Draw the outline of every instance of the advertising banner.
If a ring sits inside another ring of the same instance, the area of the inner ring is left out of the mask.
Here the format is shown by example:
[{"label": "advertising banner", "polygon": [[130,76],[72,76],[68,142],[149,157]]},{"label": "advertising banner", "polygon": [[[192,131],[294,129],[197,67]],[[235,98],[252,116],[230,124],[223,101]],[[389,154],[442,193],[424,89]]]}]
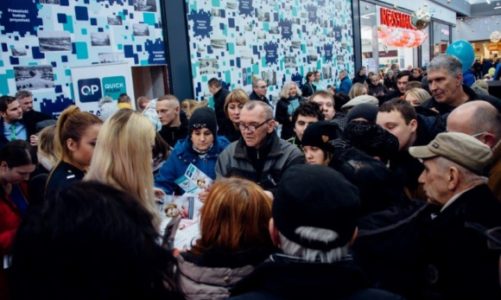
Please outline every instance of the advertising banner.
[{"label": "advertising banner", "polygon": [[135,106],[133,86],[132,80],[131,67],[128,63],[112,63],[108,64],[103,64],[87,66],[75,67],[71,69],[71,73],[75,104],[85,111],[97,113],[99,100],[104,96],[108,96],[117,101],[120,94],[125,93],[132,99],[131,107]]}]

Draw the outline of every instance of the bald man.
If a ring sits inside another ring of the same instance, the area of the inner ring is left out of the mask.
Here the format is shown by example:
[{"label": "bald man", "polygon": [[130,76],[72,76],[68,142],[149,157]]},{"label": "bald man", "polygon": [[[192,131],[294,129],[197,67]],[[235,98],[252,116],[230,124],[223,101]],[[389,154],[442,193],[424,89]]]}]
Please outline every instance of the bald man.
[{"label": "bald man", "polygon": [[460,132],[473,136],[490,147],[493,152],[493,161],[489,173],[489,187],[500,202],[501,200],[501,148],[500,144],[501,136],[501,116],[493,105],[488,102],[480,100],[476,100],[467,102],[459,106],[451,112],[447,120],[447,131]]}]

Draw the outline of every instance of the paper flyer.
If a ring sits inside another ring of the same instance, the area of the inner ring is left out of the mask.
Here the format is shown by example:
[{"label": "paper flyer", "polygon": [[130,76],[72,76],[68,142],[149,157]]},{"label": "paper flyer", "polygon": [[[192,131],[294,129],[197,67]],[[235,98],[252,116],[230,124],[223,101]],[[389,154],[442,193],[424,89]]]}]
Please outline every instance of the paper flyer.
[{"label": "paper flyer", "polygon": [[183,175],[176,179],[175,183],[186,193],[198,194],[209,187],[212,184],[213,180],[194,165],[190,164]]}]

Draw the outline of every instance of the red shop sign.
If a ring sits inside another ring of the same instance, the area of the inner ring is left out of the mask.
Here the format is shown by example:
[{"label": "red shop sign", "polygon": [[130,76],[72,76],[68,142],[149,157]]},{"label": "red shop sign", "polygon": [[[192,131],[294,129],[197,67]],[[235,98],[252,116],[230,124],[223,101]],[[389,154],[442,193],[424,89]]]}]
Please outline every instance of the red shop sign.
[{"label": "red shop sign", "polygon": [[415,27],[412,25],[411,20],[411,15],[397,11],[381,7],[380,10],[380,23],[381,25],[385,25],[391,27],[396,27],[415,30]]}]

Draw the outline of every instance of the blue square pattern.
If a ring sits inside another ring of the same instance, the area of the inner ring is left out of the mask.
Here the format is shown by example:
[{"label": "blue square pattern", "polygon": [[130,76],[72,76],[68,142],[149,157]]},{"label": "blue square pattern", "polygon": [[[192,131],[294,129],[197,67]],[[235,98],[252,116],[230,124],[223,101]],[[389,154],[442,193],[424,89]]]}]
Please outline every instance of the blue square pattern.
[{"label": "blue square pattern", "polygon": [[133,57],[134,55],[133,46],[131,45],[124,45],[124,56],[127,57]]},{"label": "blue square pattern", "polygon": [[64,55],[61,56],[61,61],[64,62],[68,62],[68,56]]},{"label": "blue square pattern", "polygon": [[52,67],[57,67],[57,63],[54,61],[52,62],[51,63]]},{"label": "blue square pattern", "polygon": [[104,29],[101,27],[99,27],[98,30],[98,32],[104,32]]},{"label": "blue square pattern", "polygon": [[137,52],[141,52],[142,50],[142,45],[136,45],[136,50]]},{"label": "blue square pattern", "polygon": [[11,56],[9,57],[10,61],[10,64],[13,65],[18,65],[19,63],[19,58]]},{"label": "blue square pattern", "polygon": [[88,11],[87,7],[83,6],[75,6],[75,12],[76,20],[79,20],[84,21],[89,19]]},{"label": "blue square pattern", "polygon": [[96,26],[97,24],[97,19],[96,18],[92,18],[91,17],[90,22],[92,26]]},{"label": "blue square pattern", "polygon": [[69,0],[60,0],[60,3],[58,3],[62,6],[69,6]]},{"label": "blue square pattern", "polygon": [[55,85],[55,93],[62,93],[62,86],[60,85]]},{"label": "blue square pattern", "polygon": [[41,59],[45,58],[45,54],[42,52],[41,52],[39,47],[32,47],[32,55],[34,59]]},{"label": "blue square pattern", "polygon": [[230,28],[234,28],[235,26],[235,22],[234,18],[229,18],[228,21],[228,27]]},{"label": "blue square pattern", "polygon": [[2,52],[8,52],[8,48],[6,43],[3,43],[1,44],[2,48]]},{"label": "blue square pattern", "polygon": [[66,14],[60,13],[58,13],[57,16],[58,23],[65,24],[67,21]]}]

